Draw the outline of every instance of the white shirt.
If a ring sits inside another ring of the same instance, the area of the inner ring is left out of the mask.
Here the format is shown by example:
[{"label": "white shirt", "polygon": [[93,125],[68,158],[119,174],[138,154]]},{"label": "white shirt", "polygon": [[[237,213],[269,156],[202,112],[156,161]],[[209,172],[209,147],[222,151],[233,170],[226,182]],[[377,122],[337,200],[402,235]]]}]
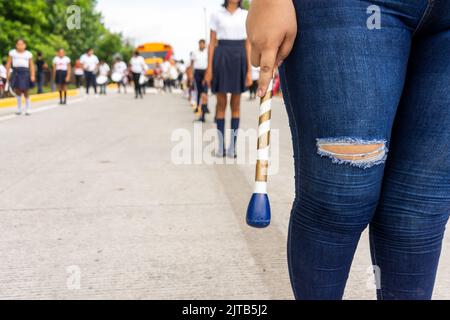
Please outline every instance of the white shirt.
[{"label": "white shirt", "polygon": [[113,68],[114,72],[114,73],[118,73],[122,75],[124,75],[126,74],[127,66],[125,62],[121,61],[115,63]]},{"label": "white shirt", "polygon": [[83,69],[79,67],[75,67],[74,70],[74,74],[80,76],[81,74],[82,76],[84,72]]},{"label": "white shirt", "polygon": [[179,74],[176,66],[175,65],[171,65],[169,71],[170,78],[171,80],[175,80],[177,79]]},{"label": "white shirt", "polygon": [[233,13],[230,13],[225,7],[221,7],[218,11],[212,14],[210,22],[210,28],[217,33],[217,40],[243,40],[247,39],[246,26],[246,22],[248,11],[243,9],[239,8]]},{"label": "white shirt", "polygon": [[168,79],[170,75],[170,69],[171,65],[169,61],[164,61],[161,65],[161,69],[163,78]]},{"label": "white shirt", "polygon": [[6,79],[6,69],[1,63],[0,66],[0,78]]},{"label": "white shirt", "polygon": [[184,63],[177,63],[177,69],[179,73],[183,74],[185,73],[187,69]]},{"label": "white shirt", "polygon": [[131,67],[131,71],[134,73],[142,74],[143,72],[147,70],[147,66],[145,62],[145,59],[141,56],[135,56],[131,58],[130,63]]},{"label": "white shirt", "polygon": [[109,65],[105,63],[103,63],[103,64],[99,66],[99,75],[102,76],[108,76],[110,69]]},{"label": "white shirt", "polygon": [[69,57],[66,56],[62,57],[57,56],[53,58],[53,63],[55,66],[55,70],[59,71],[59,70],[63,71],[67,71],[71,61]]},{"label": "white shirt", "polygon": [[74,70],[75,75],[79,75],[79,76],[83,75],[83,69],[79,68],[75,68],[75,72]]},{"label": "white shirt", "polygon": [[9,52],[9,55],[12,59],[12,67],[15,68],[23,67],[25,68],[29,68],[29,60],[33,57],[32,53],[26,50],[24,52],[20,53],[16,50],[14,49]]},{"label": "white shirt", "polygon": [[208,50],[204,49],[203,51],[199,50],[192,52],[191,59],[191,60],[193,64],[194,70],[206,70],[208,65]]},{"label": "white shirt", "polygon": [[80,59],[80,61],[83,65],[85,71],[92,72],[94,72],[96,69],[99,63],[99,60],[97,56],[93,55],[83,54]]}]

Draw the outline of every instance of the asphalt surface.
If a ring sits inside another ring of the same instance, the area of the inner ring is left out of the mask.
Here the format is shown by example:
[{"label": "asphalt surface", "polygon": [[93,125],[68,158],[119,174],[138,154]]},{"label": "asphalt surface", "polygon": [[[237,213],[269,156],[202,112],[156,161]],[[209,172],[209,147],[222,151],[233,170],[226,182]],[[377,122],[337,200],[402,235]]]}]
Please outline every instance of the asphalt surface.
[{"label": "asphalt surface", "polygon": [[[287,119],[281,99],[275,99],[273,117],[274,149],[278,150],[278,173],[270,177],[269,185],[273,219],[272,225],[266,230],[251,229],[245,225],[245,212],[252,189],[254,165],[241,153],[236,163],[210,164],[214,160],[205,149],[205,141],[196,144],[195,132],[210,132],[214,127],[211,116],[202,128],[194,127],[192,111],[187,101],[178,94],[159,95],[148,93],[143,100],[134,100],[132,94],[122,95],[111,93],[104,98],[84,97],[74,99],[66,106],[58,106],[53,102],[35,104],[32,117],[14,116],[14,109],[0,109],[0,299],[292,299],[286,260],[286,242],[288,221],[294,190],[292,149]],[[345,299],[375,299],[374,291],[370,286],[370,263],[367,234],[364,234],[356,255],[345,295]],[[435,299],[450,299],[450,237],[446,236],[435,292]],[[241,127],[251,134],[257,123],[258,103],[243,99]],[[180,163],[179,154],[180,140],[185,142],[184,163]]]}]

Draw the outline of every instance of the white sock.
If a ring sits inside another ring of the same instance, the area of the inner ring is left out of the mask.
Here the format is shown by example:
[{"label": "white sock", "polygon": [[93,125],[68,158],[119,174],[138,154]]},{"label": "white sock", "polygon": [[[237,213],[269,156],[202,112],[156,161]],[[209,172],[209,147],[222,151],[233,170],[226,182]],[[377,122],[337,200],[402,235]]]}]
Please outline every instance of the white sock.
[{"label": "white sock", "polygon": [[29,112],[31,107],[30,102],[30,98],[26,98],[25,103],[26,101],[26,112]]},{"label": "white sock", "polygon": [[17,99],[17,103],[18,113],[21,113],[22,111],[22,98],[21,96],[17,96],[16,99]]}]

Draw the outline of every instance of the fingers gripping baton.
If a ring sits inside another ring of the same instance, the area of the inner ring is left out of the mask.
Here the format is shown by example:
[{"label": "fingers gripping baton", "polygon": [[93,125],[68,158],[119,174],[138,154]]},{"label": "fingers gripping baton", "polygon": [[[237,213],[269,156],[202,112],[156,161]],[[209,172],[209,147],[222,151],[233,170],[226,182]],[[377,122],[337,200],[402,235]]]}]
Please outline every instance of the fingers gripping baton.
[{"label": "fingers gripping baton", "polygon": [[270,137],[271,112],[272,106],[272,96],[273,80],[271,80],[265,96],[261,99],[259,117],[258,139],[257,152],[256,174],[255,181],[255,189],[248,206],[246,220],[249,226],[257,228],[264,228],[269,226],[271,217],[270,203],[267,193],[267,183],[269,163]]}]

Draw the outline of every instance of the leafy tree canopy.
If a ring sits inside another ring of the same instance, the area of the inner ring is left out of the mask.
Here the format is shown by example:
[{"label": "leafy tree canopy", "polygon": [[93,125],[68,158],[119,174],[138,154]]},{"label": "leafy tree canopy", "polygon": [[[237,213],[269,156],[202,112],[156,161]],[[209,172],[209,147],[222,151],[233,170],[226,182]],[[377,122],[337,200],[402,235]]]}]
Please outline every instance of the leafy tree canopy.
[{"label": "leafy tree canopy", "polygon": [[[0,1],[0,58],[5,59],[9,50],[13,48],[17,39],[22,38],[26,40],[28,49],[34,53],[41,51],[49,64],[58,48],[64,48],[71,59],[76,59],[88,48],[93,47],[100,59],[110,61],[115,54],[119,54],[125,59],[130,59],[134,47],[125,41],[121,33],[111,33],[103,24],[101,14],[95,10],[97,0],[10,0],[8,1]],[[68,7],[73,5],[79,6],[81,15],[81,22],[80,29],[71,29],[67,27]]]}]

